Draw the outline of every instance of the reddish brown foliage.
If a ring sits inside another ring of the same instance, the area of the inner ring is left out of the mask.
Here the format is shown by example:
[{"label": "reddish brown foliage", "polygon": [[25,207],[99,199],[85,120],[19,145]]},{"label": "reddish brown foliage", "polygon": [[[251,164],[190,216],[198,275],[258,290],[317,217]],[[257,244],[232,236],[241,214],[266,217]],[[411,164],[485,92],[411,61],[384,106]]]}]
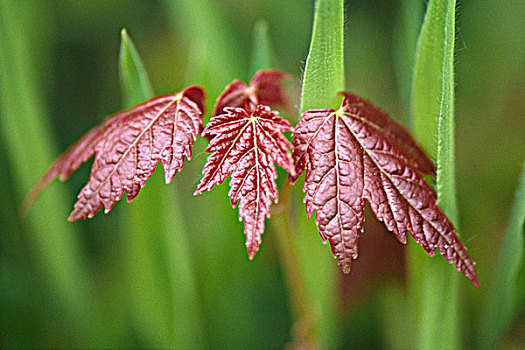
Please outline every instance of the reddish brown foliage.
[{"label": "reddish brown foliage", "polygon": [[277,112],[270,110],[268,106],[259,105],[251,112],[241,108],[226,107],[223,114],[213,117],[207,125],[203,132],[203,136],[211,136],[211,141],[206,151],[211,153],[203,170],[204,175],[194,195],[210,190],[216,184],[220,184],[231,174],[229,195],[234,208],[240,200],[239,209],[239,219],[244,218],[244,229],[246,236],[246,246],[251,260],[258,250],[264,228],[265,217],[269,217],[271,201],[278,202],[278,196],[277,187],[275,181],[277,175],[274,162],[293,174],[292,158],[289,149],[291,145],[281,132],[294,130],[289,122],[279,117]]},{"label": "reddish brown foliage", "polygon": [[287,100],[284,89],[281,81],[289,79],[289,75],[282,71],[275,69],[258,71],[251,79],[249,85],[240,80],[235,80],[227,86],[218,98],[214,108],[213,117],[224,113],[224,108],[229,107],[243,107],[245,103],[254,107],[259,104],[266,105],[273,107],[287,107]]},{"label": "reddish brown foliage", "polygon": [[465,246],[461,243],[452,224],[437,205],[436,195],[423,179],[422,174],[433,172],[433,166],[404,128],[393,122],[383,110],[352,94],[343,93],[343,101],[340,110],[327,109],[309,110],[304,112],[294,132],[293,153],[296,174],[290,177],[293,182],[306,169],[306,177],[304,185],[306,209],[309,216],[315,211],[317,224],[323,241],[329,240],[334,255],[344,273],[349,273],[352,259],[357,257],[357,245],[359,233],[362,229],[365,200],[368,200],[375,214],[402,243],[406,243],[406,231],[410,232],[418,243],[433,257],[435,248],[475,285],[479,286],[474,263],[467,254]]},{"label": "reddish brown foliage", "polygon": [[191,159],[191,146],[202,128],[202,121],[204,90],[197,86],[192,86],[174,95],[158,96],[122,112],[110,116],[101,124],[88,132],[56,160],[29,194],[25,203],[31,203],[48,183],[58,176],[61,180],[65,180],[83,163],[95,155],[90,177],[88,183],[81,191],[69,220],[74,221],[93,217],[104,205],[106,214],[122,196],[125,190],[128,203],[136,197],[148,178],[152,175],[159,161],[163,165],[166,184],[170,183],[176,172],[180,171],[184,163],[184,157]]},{"label": "reddish brown foliage", "polygon": [[[402,243],[406,243],[406,230],[432,257],[436,249],[475,285],[479,286],[474,263],[467,254],[465,246],[458,239],[456,230],[437,204],[437,197],[421,175],[434,173],[434,166],[404,128],[390,119],[387,113],[355,95],[343,93],[342,108],[309,110],[303,113],[294,133],[293,156],[288,152],[292,146],[282,132],[293,130],[291,124],[265,105],[286,106],[287,102],[281,82],[289,76],[278,69],[257,72],[248,85],[238,80],[229,84],[217,100],[212,118],[201,134],[212,140],[206,150],[211,153],[203,170],[204,176],[194,194],[202,193],[223,182],[231,174],[229,197],[233,206],[239,205],[239,218],[245,220],[246,245],[251,260],[258,250],[271,203],[278,201],[275,162],[288,171],[292,183],[306,170],[304,188],[308,216],[316,212],[316,220],[322,240],[330,242],[333,253],[344,273],[349,273],[352,260],[356,258],[359,232],[363,226],[365,201],[369,202],[374,213]],[[92,129],[57,159],[29,194],[25,202],[26,209],[45,186],[56,177],[65,180],[84,162],[96,155],[88,183],[81,191],[69,220],[74,221],[93,217],[103,205],[108,213],[125,191],[128,203],[135,198],[160,161],[164,169],[165,181],[169,183],[184,164],[184,158],[191,159],[191,148],[202,127],[204,92],[199,86],[190,86],[178,94],[155,97],[132,108],[109,117],[100,125]]]}]

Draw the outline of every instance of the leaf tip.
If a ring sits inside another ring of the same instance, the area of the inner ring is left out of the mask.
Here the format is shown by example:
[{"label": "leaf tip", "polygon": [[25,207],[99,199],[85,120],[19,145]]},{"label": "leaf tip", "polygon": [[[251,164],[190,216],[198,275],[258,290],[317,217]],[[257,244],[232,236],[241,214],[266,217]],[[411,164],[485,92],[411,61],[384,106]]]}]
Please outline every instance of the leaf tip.
[{"label": "leaf tip", "polygon": [[249,242],[246,242],[247,249],[248,255],[250,261],[253,261],[254,258],[259,249],[259,245],[258,243],[254,244]]},{"label": "leaf tip", "polygon": [[125,28],[126,27],[122,28],[120,33],[122,41],[123,40],[128,38],[128,36],[127,29]]},{"label": "leaf tip", "polygon": [[72,211],[67,220],[69,222],[75,222],[80,220],[83,218],[79,217],[79,216],[75,208],[75,210]]},{"label": "leaf tip", "polygon": [[206,94],[205,90],[202,86],[198,85],[191,85],[183,90],[181,93],[182,95],[186,96],[192,101],[197,104],[201,112],[201,115],[204,114],[205,110],[204,106],[204,102],[206,98]]},{"label": "leaf tip", "polygon": [[43,186],[36,184],[25,197],[18,207],[17,209],[18,215],[21,219],[25,219],[28,215],[29,211],[34,204],[36,200],[39,196],[43,189]]},{"label": "leaf tip", "polygon": [[343,273],[343,274],[347,275],[350,274],[351,270],[351,263],[346,261],[342,261],[344,262],[340,262],[339,265]]}]

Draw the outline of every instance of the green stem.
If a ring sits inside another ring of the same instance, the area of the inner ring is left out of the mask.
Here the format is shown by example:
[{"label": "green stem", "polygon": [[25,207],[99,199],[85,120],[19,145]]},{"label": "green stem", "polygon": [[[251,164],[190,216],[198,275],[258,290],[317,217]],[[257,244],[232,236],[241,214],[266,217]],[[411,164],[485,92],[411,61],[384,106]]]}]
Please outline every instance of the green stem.
[{"label": "green stem", "polygon": [[294,248],[294,241],[295,237],[291,234],[295,231],[291,224],[288,216],[290,205],[291,186],[285,182],[281,188],[280,193],[280,204],[272,208],[272,216],[270,223],[274,232],[280,259],[292,309],[293,322],[292,331],[292,344],[297,347],[316,348],[318,344],[312,333],[314,318],[314,313],[308,300],[307,285],[303,277],[302,266],[300,265],[298,255]]},{"label": "green stem", "polygon": [[[339,270],[331,257],[331,253],[320,241],[317,228],[312,220],[307,220],[303,204],[294,211],[299,213],[293,226],[296,233],[293,242],[293,249],[297,254],[301,276],[304,280],[306,298],[311,316],[312,337],[324,348],[335,348],[340,337],[341,321],[341,307],[338,302],[337,287]],[[342,0],[318,0],[315,5],[314,22],[310,48],[306,64],[301,95],[301,113],[309,109],[330,107],[337,108],[338,101],[337,92],[344,90],[344,62],[343,51],[344,5]],[[294,189],[294,198],[298,199],[304,195],[299,191],[302,187],[301,183],[297,183]]]},{"label": "green stem", "polygon": [[[292,233],[294,231],[290,223],[289,216],[291,206],[290,197],[292,188],[285,179],[281,182],[279,199],[279,204],[272,207],[272,217],[269,221],[274,233],[272,237],[275,241],[277,247],[290,302],[292,310],[292,317],[293,321],[292,330],[292,347],[312,348],[317,346],[311,334],[313,314],[308,302],[308,298],[306,292],[306,284],[302,276],[297,254],[293,247],[293,238]],[[253,37],[252,70],[253,75],[260,70],[274,68],[273,64],[271,42],[268,31],[268,26],[265,20],[259,20],[254,27]]]},{"label": "green stem", "polygon": [[[46,89],[38,78],[44,76],[48,62],[46,57],[51,51],[52,39],[55,35],[50,28],[50,10],[45,3],[37,3],[29,1],[10,1],[0,0],[0,135],[5,146],[8,163],[1,165],[9,168],[13,179],[15,200],[9,206],[16,207],[21,199],[37,181],[58,153],[55,144],[51,140],[55,139],[46,110],[42,93]],[[91,304],[92,282],[88,276],[88,268],[82,258],[83,254],[79,239],[79,226],[66,222],[67,214],[70,209],[70,198],[65,186],[55,183],[49,186],[36,203],[23,222],[18,219],[17,232],[9,232],[20,239],[24,237],[30,243],[20,255],[28,257],[34,253],[41,269],[37,271],[43,275],[50,290],[49,298],[56,301],[54,308],[64,312],[71,317],[69,321],[79,338],[88,332],[85,319],[97,320],[97,309]],[[87,341],[72,339],[72,346],[77,347],[87,346],[93,342]],[[102,341],[99,346],[111,346]]]},{"label": "green stem", "polygon": [[[418,43],[412,94],[412,104],[415,135],[427,152],[437,151],[437,184],[438,204],[458,229],[458,215],[455,192],[454,133],[454,69],[455,9],[455,0],[430,0]],[[459,325],[458,299],[459,287],[459,274],[441,259],[431,258],[418,246],[412,244],[409,250],[410,271],[409,280],[411,299],[414,304],[414,323],[416,338],[416,348],[421,349],[432,349],[438,347],[445,349],[455,349],[459,347],[458,329]]]},{"label": "green stem", "polygon": [[525,163],[523,167],[518,190],[516,194],[516,200],[508,229],[506,233],[494,279],[489,287],[483,313],[479,323],[479,334],[477,338],[478,349],[492,349],[500,338],[504,335],[525,305],[525,259],[524,255],[525,227]]}]

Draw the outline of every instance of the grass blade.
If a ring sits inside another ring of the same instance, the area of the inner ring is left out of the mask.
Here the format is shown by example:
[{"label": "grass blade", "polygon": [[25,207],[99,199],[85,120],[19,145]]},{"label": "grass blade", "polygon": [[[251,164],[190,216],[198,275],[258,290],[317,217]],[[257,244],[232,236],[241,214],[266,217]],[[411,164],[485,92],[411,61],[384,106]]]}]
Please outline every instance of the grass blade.
[{"label": "grass blade", "polygon": [[121,43],[119,55],[119,76],[123,99],[123,107],[128,108],[145,100],[153,96],[153,90],[142,61],[139,56],[134,44],[131,40],[125,28],[121,30]]},{"label": "grass blade", "polygon": [[401,285],[391,284],[380,291],[379,297],[381,321],[384,339],[384,344],[385,348],[396,350],[411,349],[413,342],[412,335],[407,331],[407,327],[410,323],[410,314],[407,310],[407,307],[410,303],[404,289]]},{"label": "grass blade", "polygon": [[[13,177],[13,202],[8,204],[15,207],[52,162],[57,153],[56,145],[51,141],[55,138],[52,132],[41,92],[43,88],[37,78],[42,76],[40,69],[45,66],[46,56],[49,52],[45,47],[35,50],[42,42],[49,43],[54,35],[48,27],[49,13],[44,3],[36,3],[29,1],[9,1],[1,0],[0,5],[0,109],[0,132],[8,160],[5,164]],[[64,310],[71,318],[72,327],[78,335],[87,333],[85,319],[95,319],[92,312],[94,308],[89,302],[89,294],[92,288],[78,238],[79,234],[76,226],[67,222],[66,217],[71,205],[65,186],[53,183],[42,195],[22,223],[18,220],[18,231],[10,232],[13,236],[25,237],[31,246],[20,252],[20,257],[25,257],[31,251],[35,252],[39,266],[51,289],[51,293],[57,301],[55,309]],[[76,338],[71,340],[73,346],[80,347],[91,343],[76,343]]]},{"label": "grass blade", "polygon": [[[137,199],[125,209],[123,226],[126,233],[124,237],[126,250],[125,254],[130,280],[130,299],[131,314],[140,334],[144,347],[179,348],[204,348],[203,329],[197,296],[192,263],[187,238],[188,232],[184,227],[184,223],[173,187],[165,186],[159,170],[153,177]],[[121,33],[121,46],[119,58],[119,69],[125,109],[154,95],[145,69],[133,43],[124,28]]]},{"label": "grass blade", "polygon": [[[196,50],[199,54],[191,56],[197,61],[190,62],[189,70],[196,74],[194,65],[199,65],[199,73],[192,77],[202,79],[195,82],[207,87],[210,95],[219,94],[229,82],[235,78],[246,78],[246,64],[242,54],[247,49],[239,47],[240,43],[236,42],[236,35],[228,24],[228,19],[223,7],[219,2],[211,0],[189,0],[173,1],[168,3],[176,24],[183,35],[182,39],[188,41],[190,50]],[[214,104],[214,99],[208,102]]]},{"label": "grass blade", "polygon": [[403,102],[403,106],[408,112],[410,103],[410,95],[415,59],[416,48],[420,29],[424,13],[424,2],[419,0],[402,0],[400,7],[395,28],[394,49],[394,56],[395,70],[398,84]]},{"label": "grass blade", "polygon": [[344,35],[344,6],[343,1],[335,0],[317,0],[315,6],[314,22],[310,48],[306,63],[301,96],[301,113],[308,109],[321,108],[337,108],[338,100],[336,93],[344,90],[344,57],[343,53]]},{"label": "grass blade", "polygon": [[[458,215],[455,195],[454,132],[454,69],[455,11],[455,0],[439,1],[431,0],[428,5],[418,43],[413,84],[412,99],[413,118],[415,135],[427,152],[437,149],[437,183],[438,203],[457,228],[458,224]],[[417,349],[432,349],[438,347],[445,349],[459,348],[458,329],[458,306],[459,274],[441,258],[430,258],[424,251],[412,244],[409,251],[410,291],[415,313],[414,322]]]},{"label": "grass blade", "polygon": [[479,324],[478,349],[492,349],[509,328],[524,305],[525,295],[525,287],[523,283],[523,274],[525,274],[524,244],[525,228],[525,163],[524,165],[515,204],[508,229],[506,233],[495,276],[488,292],[484,310]]},{"label": "grass blade", "polygon": [[271,44],[270,38],[268,30],[268,26],[267,22],[263,20],[260,20],[255,23],[253,31],[253,44],[251,66],[251,75],[255,74],[259,70],[274,68],[273,64],[273,60]]},{"label": "grass blade", "polygon": [[[284,277],[286,281],[289,302],[291,306],[293,316],[292,333],[292,339],[289,344],[289,346],[300,344],[304,346],[311,346],[316,340],[311,338],[309,331],[310,323],[313,318],[313,312],[308,299],[305,280],[302,278],[301,267],[298,260],[297,255],[293,247],[293,242],[295,238],[293,234],[294,230],[290,224],[289,216],[290,206],[290,194],[291,188],[288,183],[286,174],[280,174],[279,181],[280,205],[283,209],[273,213],[269,221],[272,230],[271,234],[278,250]],[[253,73],[263,69],[276,68],[273,64],[271,42],[266,21],[260,20],[254,26],[253,38],[252,69]]]},{"label": "grass blade", "polygon": [[[337,288],[339,269],[332,259],[330,250],[321,243],[314,220],[308,220],[302,204],[297,210],[296,222],[292,224],[300,234],[296,235],[292,243],[298,258],[300,269],[305,281],[307,302],[312,311],[311,327],[312,338],[325,348],[335,348],[340,337],[341,312],[338,306]],[[313,29],[309,53],[306,64],[301,95],[301,112],[314,108],[337,108],[338,101],[337,92],[344,90],[344,63],[343,50],[344,8],[342,0],[317,0],[315,6]],[[302,185],[298,182],[294,187],[294,200],[300,203],[303,196],[301,191]]]},{"label": "grass blade", "polygon": [[[287,339],[288,312],[282,283],[274,283],[280,279],[279,265],[268,239],[263,237],[262,248],[252,262],[247,257],[243,229],[236,212],[227,198],[228,186],[224,184],[211,191],[195,197],[190,190],[180,191],[185,219],[191,224],[192,250],[196,259],[197,275],[208,341],[216,349],[249,348],[265,343],[264,347],[281,348]],[[170,17],[177,25],[175,33],[188,49],[189,65],[187,71],[187,83],[197,83],[205,86],[208,94],[208,112],[222,91],[234,78],[248,79],[249,55],[247,61],[245,53],[249,51],[249,38],[238,40],[241,33],[232,31],[238,15],[226,11],[226,3],[215,0],[173,0],[169,3]],[[208,142],[205,138],[199,138],[194,147],[195,158],[180,175],[181,188],[195,188],[197,179],[201,178],[201,170],[207,155],[203,151]],[[265,307],[267,302],[276,303],[282,306],[276,310]]]}]

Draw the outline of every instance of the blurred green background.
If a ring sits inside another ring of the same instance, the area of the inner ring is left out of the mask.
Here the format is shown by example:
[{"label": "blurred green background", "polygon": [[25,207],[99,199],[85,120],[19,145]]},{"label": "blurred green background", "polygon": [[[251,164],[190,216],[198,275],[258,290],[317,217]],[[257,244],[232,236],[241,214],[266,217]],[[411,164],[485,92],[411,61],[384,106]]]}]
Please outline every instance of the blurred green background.
[{"label": "blurred green background", "polygon": [[[295,339],[289,290],[270,218],[260,250],[253,262],[247,258],[242,227],[226,196],[227,184],[197,197],[192,197],[206,158],[204,139],[196,141],[192,159],[169,187],[164,185],[158,171],[132,204],[118,203],[109,215],[98,214],[94,219],[72,224],[66,221],[77,194],[89,176],[89,165],[85,165],[66,183],[55,182],[48,187],[25,220],[20,220],[15,210],[27,192],[58,154],[106,116],[122,108],[118,71],[120,31],[125,26],[140,53],[156,94],[173,93],[192,83],[202,84],[207,90],[209,108],[225,85],[235,78],[247,80],[251,77],[252,28],[257,20],[267,20],[276,66],[291,73],[298,86],[308,50],[312,25],[313,1],[272,0],[72,1],[0,0],[0,181],[1,261],[0,290],[0,348],[109,348],[124,347],[248,349],[281,348]],[[459,1],[456,48],[456,109],[457,183],[461,236],[477,266],[482,289],[477,291],[464,277],[460,282],[462,346],[475,348],[479,318],[495,273],[525,154],[525,6],[521,0]],[[417,34],[425,8],[423,1],[397,0],[345,1],[345,44],[347,89],[369,99],[406,125],[410,124],[408,105],[412,63]],[[405,284],[404,248],[369,215],[360,244],[360,255],[349,276],[337,275],[339,279],[333,287],[343,317],[340,348],[399,348],[398,338],[410,337],[408,326],[402,324],[404,308],[396,308]],[[524,300],[519,300],[516,316],[498,340],[497,348],[519,348],[525,345]],[[293,196],[292,217],[305,215],[300,196]],[[290,235],[318,235],[312,218],[310,226]],[[329,247],[317,242],[337,271]],[[295,124],[298,115],[286,115]]]}]

